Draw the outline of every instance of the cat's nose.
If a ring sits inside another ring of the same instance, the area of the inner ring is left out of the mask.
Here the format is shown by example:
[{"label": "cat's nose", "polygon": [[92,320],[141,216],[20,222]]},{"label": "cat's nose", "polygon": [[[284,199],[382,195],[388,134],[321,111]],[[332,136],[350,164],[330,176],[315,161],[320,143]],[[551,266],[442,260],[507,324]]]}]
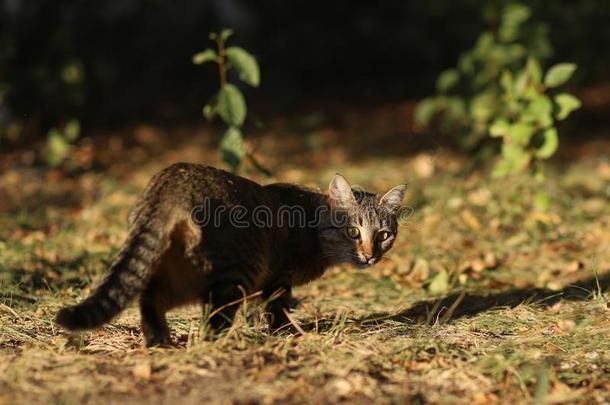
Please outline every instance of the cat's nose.
[{"label": "cat's nose", "polygon": [[372,255],[369,255],[365,254],[363,255],[366,263],[369,264],[374,264],[376,260]]}]

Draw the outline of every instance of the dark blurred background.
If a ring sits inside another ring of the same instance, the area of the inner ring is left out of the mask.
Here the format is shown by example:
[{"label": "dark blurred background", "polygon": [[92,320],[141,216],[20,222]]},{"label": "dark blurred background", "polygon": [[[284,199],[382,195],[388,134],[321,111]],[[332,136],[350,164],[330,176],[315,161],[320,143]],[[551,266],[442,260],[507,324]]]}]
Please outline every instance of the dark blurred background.
[{"label": "dark blurred background", "polygon": [[[73,1],[65,0],[0,0],[0,124],[4,125],[17,119],[22,122],[22,139],[43,135],[50,128],[71,117],[77,117],[85,127],[113,127],[141,121],[164,123],[202,120],[201,107],[218,86],[214,65],[196,66],[190,60],[194,53],[211,45],[207,33],[226,27],[232,27],[236,34],[231,41],[251,51],[259,59],[263,81],[258,89],[243,88],[250,104],[256,111],[290,112],[316,105],[368,106],[376,103],[418,99],[434,92],[434,80],[442,70],[454,65],[459,54],[471,46],[484,26],[484,2],[471,0],[453,1],[367,1],[193,0],[168,1],[156,0]],[[573,84],[584,87],[610,81],[610,2],[603,0],[563,1],[538,0],[527,3],[533,8],[533,19],[547,23],[553,50],[551,60],[576,62],[579,68]]]}]

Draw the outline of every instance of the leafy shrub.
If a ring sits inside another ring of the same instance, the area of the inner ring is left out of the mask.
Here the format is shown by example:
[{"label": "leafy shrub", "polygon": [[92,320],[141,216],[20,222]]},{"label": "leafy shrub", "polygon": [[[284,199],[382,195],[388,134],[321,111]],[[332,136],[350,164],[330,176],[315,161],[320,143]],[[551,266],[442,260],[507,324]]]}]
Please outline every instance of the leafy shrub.
[{"label": "leafy shrub", "polygon": [[489,22],[497,28],[481,33],[473,49],[461,54],[456,67],[445,71],[439,75],[436,85],[438,94],[420,102],[416,109],[415,118],[418,123],[428,126],[436,115],[440,115],[439,128],[442,132],[458,134],[463,147],[470,149],[492,138],[502,139],[501,156],[493,170],[493,176],[503,176],[530,168],[535,170],[538,178],[543,178],[540,161],[553,155],[558,145],[557,121],[566,119],[572,111],[580,107],[580,101],[569,93],[550,94],[553,90],[568,81],[576,69],[576,65],[568,63],[559,63],[543,73],[541,64],[551,53],[546,25],[541,23],[528,23],[531,13],[529,6],[519,3],[509,3],[501,9],[486,9]]},{"label": "leafy shrub", "polygon": [[255,88],[260,84],[260,70],[255,57],[241,47],[233,46],[226,48],[225,43],[232,34],[231,30],[226,29],[218,33],[211,33],[209,38],[217,43],[217,51],[209,48],[193,55],[193,64],[203,64],[209,62],[215,62],[218,66],[220,89],[203,108],[203,114],[209,121],[218,115],[227,126],[226,130],[220,142],[220,149],[222,160],[228,164],[234,172],[238,168],[245,154],[241,129],[247,114],[247,108],[244,96],[236,86],[227,82],[227,71],[233,67],[238,73],[240,80]]}]

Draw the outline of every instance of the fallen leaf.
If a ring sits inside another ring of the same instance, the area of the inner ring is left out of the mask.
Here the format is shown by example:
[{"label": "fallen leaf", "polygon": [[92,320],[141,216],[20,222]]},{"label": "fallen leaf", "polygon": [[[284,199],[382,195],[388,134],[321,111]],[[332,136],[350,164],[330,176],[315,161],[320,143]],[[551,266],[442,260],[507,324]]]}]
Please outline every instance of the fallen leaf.
[{"label": "fallen leaf", "polygon": [[563,287],[564,287],[562,283],[558,281],[550,281],[546,286],[549,290],[554,291],[559,291],[563,289]]},{"label": "fallen leaf", "polygon": [[434,173],[435,168],[434,161],[433,157],[426,153],[418,155],[412,162],[413,166],[413,169],[416,175],[421,178],[427,178],[431,177]]},{"label": "fallen leaf", "polygon": [[495,256],[492,252],[487,252],[484,257],[484,259],[485,265],[487,269],[494,269],[498,266],[498,262]]},{"label": "fallen leaf", "polygon": [[332,390],[335,395],[339,397],[344,397],[351,393],[353,389],[352,384],[348,381],[345,379],[337,379],[330,383],[330,385]]},{"label": "fallen leaf", "polygon": [[561,331],[568,331],[573,329],[576,325],[574,321],[572,320],[566,319],[562,319],[557,322],[557,328]]},{"label": "fallen leaf", "polygon": [[530,213],[527,219],[528,222],[539,222],[546,225],[557,224],[561,224],[561,219],[558,215],[550,213],[546,213],[538,211],[535,211]]},{"label": "fallen leaf", "polygon": [[449,287],[449,277],[447,271],[443,269],[434,276],[428,287],[428,291],[433,294],[437,294],[442,293],[447,291]]},{"label": "fallen leaf", "polygon": [[462,207],[463,203],[463,199],[459,197],[452,197],[447,200],[447,206],[450,208],[454,209],[458,209]]},{"label": "fallen leaf", "polygon": [[479,273],[486,269],[486,267],[485,262],[481,259],[474,259],[470,264],[470,268],[471,266],[472,270],[478,273]]},{"label": "fallen leaf", "polygon": [[468,200],[473,204],[477,206],[484,206],[488,204],[490,200],[492,195],[489,189],[482,187],[468,194]]},{"label": "fallen leaf", "polygon": [[149,361],[145,360],[146,361],[141,361],[135,364],[132,370],[132,373],[136,378],[144,380],[149,380],[151,376],[152,372],[152,369],[151,364]]},{"label": "fallen leaf", "polygon": [[521,244],[529,240],[529,236],[525,233],[519,233],[515,235],[506,240],[505,245],[509,247],[513,247]]},{"label": "fallen leaf", "polygon": [[21,239],[21,243],[28,245],[38,242],[44,241],[46,239],[46,235],[41,231],[37,230],[29,233]]},{"label": "fallen leaf", "polygon": [[468,209],[466,209],[461,212],[461,216],[465,224],[469,227],[474,230],[478,230],[481,229],[481,224],[474,214]]},{"label": "fallen leaf", "polygon": [[426,260],[422,258],[417,258],[410,273],[410,278],[414,281],[423,281],[428,279],[430,271],[429,264]]},{"label": "fallen leaf", "polygon": [[604,180],[610,180],[610,163],[606,162],[602,162],[597,166],[596,171],[598,175],[598,176]]},{"label": "fallen leaf", "polygon": [[567,266],[566,270],[568,273],[572,273],[577,271],[583,268],[584,267],[582,263],[578,260],[574,260],[570,262],[571,263]]}]

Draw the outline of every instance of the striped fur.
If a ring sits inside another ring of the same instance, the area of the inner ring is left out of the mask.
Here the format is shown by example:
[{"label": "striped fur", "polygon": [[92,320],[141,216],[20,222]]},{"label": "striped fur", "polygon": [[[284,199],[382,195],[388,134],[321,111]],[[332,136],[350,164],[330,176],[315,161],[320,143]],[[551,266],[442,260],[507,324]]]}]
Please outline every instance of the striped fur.
[{"label": "striped fur", "polygon": [[[55,321],[64,328],[74,331],[97,328],[118,315],[134,298],[139,298],[143,332],[148,346],[169,344],[171,338],[164,314],[175,307],[194,302],[212,305],[216,314],[209,320],[216,329],[229,325],[237,307],[231,303],[260,289],[264,299],[276,298],[267,305],[273,330],[289,323],[285,313],[291,300],[291,287],[318,278],[329,266],[347,262],[361,266],[376,263],[391,247],[397,231],[397,212],[404,193],[404,186],[398,186],[380,198],[372,194],[354,194],[345,179],[336,175],[327,194],[290,184],[274,184],[263,186],[215,168],[179,162],[165,169],[154,176],[129,217],[130,230],[126,241],[110,267],[109,274],[90,296],[78,304],[61,309]],[[237,205],[252,213],[258,207],[266,207],[276,218],[283,207],[301,207],[307,225],[316,218],[315,226],[296,227],[287,223],[273,223],[267,227],[253,226],[237,227],[227,212]],[[201,206],[209,211],[222,212],[217,221],[197,222],[193,212]],[[331,219],[334,212],[343,215],[349,220],[342,226],[336,226]],[[358,227],[360,239],[347,237],[346,227]],[[387,231],[388,237],[380,241],[379,234]],[[328,208],[319,219],[319,208]]]},{"label": "striped fur", "polygon": [[74,330],[80,330],[96,328],[109,321],[126,307],[134,297],[138,296],[145,287],[153,264],[158,261],[169,245],[169,238],[163,225],[157,220],[152,220],[135,226],[124,245],[111,264],[109,273],[105,279],[88,298],[79,304],[61,309],[57,315],[56,322],[67,329]]}]

